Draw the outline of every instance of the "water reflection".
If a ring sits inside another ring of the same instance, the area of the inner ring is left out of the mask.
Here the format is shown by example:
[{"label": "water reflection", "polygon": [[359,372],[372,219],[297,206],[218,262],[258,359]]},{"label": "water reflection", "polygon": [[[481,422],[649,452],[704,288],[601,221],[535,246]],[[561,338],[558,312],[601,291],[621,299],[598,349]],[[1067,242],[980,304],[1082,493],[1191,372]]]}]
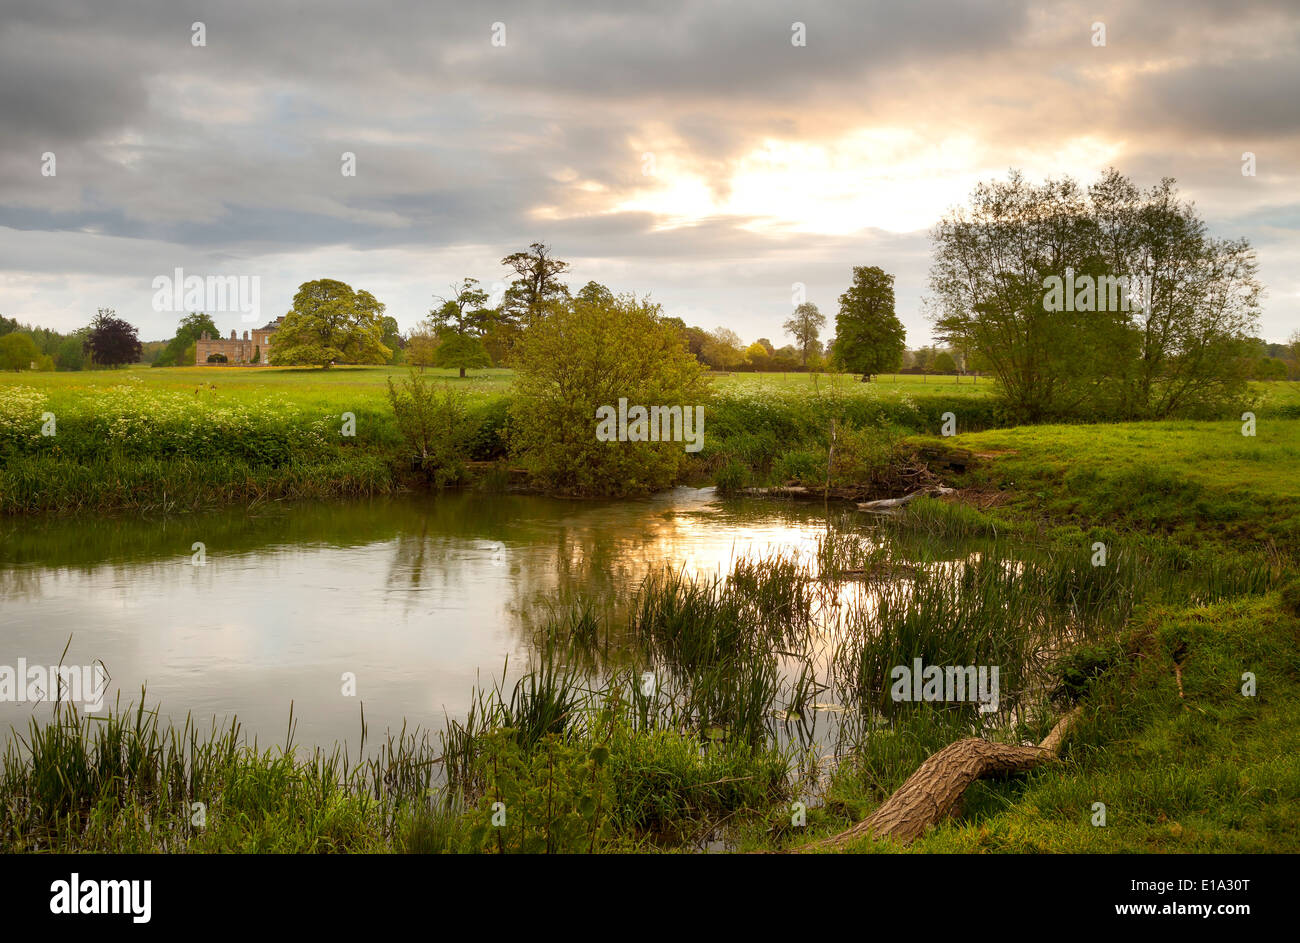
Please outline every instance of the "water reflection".
[{"label": "water reflection", "polygon": [[[498,676],[507,658],[515,671],[527,664],[537,624],[556,600],[580,597],[608,606],[637,585],[645,574],[667,565],[695,575],[726,574],[733,559],[781,550],[811,557],[827,520],[822,506],[762,500],[720,500],[711,489],[679,489],[641,502],[578,502],[528,496],[448,495],[327,504],[281,505],[168,518],[10,519],[0,521],[0,664],[54,663],[71,637],[66,663],[79,664],[102,658],[124,698],[138,697],[142,685],[173,719],[190,712],[204,720],[236,714],[263,744],[282,741],[292,700],[301,743],[357,742],[362,703],[371,732],[408,723],[435,727],[466,708],[472,686]],[[0,727],[23,726],[33,706],[0,703]],[[355,674],[357,697],[342,695],[346,673]],[[204,544],[204,565],[192,565],[195,541]]]}]

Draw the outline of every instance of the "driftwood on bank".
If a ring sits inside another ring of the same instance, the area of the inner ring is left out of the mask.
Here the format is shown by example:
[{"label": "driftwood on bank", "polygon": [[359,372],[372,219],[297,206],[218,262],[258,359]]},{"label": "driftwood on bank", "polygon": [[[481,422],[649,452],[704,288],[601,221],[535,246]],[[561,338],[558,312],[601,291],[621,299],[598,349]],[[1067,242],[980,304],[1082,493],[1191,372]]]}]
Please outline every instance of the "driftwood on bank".
[{"label": "driftwood on bank", "polygon": [[1038,747],[1001,744],[975,738],[958,741],[932,755],[867,819],[838,834],[794,850],[804,851],[841,848],[863,838],[887,839],[907,844],[953,813],[967,787],[977,779],[1009,775],[1025,771],[1058,757],[1065,735],[1081,713],[1081,708],[1076,707],[1060,719]]},{"label": "driftwood on bank", "polygon": [[877,500],[857,503],[858,508],[869,513],[892,513],[919,497],[925,496],[930,497],[941,496],[954,493],[955,489],[942,486],[934,486],[915,491],[902,497]]}]

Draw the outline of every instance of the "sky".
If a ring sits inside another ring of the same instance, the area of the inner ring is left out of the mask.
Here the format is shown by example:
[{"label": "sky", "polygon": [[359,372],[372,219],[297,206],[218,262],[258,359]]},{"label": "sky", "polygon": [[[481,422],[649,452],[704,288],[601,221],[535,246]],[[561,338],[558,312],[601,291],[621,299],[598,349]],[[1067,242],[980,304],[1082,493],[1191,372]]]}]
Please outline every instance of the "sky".
[{"label": "sky", "polygon": [[[981,182],[1020,168],[1032,180],[1070,175],[1086,185],[1112,165],[1144,187],[1172,175],[1218,237],[1247,237],[1257,250],[1265,296],[1259,334],[1278,342],[1300,328],[1300,10],[1295,0],[1069,3],[891,2],[609,2],[276,2],[272,0],[0,0],[0,314],[64,331],[86,324],[99,307],[113,307],[149,340],[171,337],[181,313],[157,298],[155,278],[236,276],[257,287],[258,311],[212,311],[221,332],[254,327],[286,312],[300,282],[332,277],[373,293],[406,330],[466,275],[499,294],[509,276],[500,259],[539,241],[571,264],[571,288],[593,281],[651,297],[687,323],[788,343],[781,331],[799,289],[832,320],[854,265],[878,265],[895,275],[896,305],[913,347],[932,339],[925,306],[933,225]],[[1254,154],[1254,175],[1242,174],[1245,153]]]}]

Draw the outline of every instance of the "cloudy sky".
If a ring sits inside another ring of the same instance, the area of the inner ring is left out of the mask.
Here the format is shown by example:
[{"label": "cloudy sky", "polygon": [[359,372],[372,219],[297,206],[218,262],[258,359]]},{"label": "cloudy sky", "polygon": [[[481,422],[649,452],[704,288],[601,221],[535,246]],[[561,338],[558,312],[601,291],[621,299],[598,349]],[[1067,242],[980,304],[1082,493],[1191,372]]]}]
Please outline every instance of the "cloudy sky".
[{"label": "cloudy sky", "polygon": [[[489,286],[507,277],[499,259],[538,240],[572,263],[573,288],[590,280],[652,296],[686,322],[779,340],[796,281],[830,317],[855,265],[878,265],[895,274],[898,309],[914,346],[930,339],[922,304],[930,260],[929,228],[979,182],[1018,167],[1033,179],[1069,173],[1086,183],[1111,164],[1144,186],[1173,175],[1219,236],[1247,236],[1257,248],[1266,289],[1262,336],[1279,341],[1300,326],[1300,13],[1296,0],[1060,3],[657,1],[642,13],[616,2],[276,2],[272,0],[0,0],[0,314],[65,330],[85,324],[98,306],[113,307],[151,340],[171,336],[178,314],[153,309],[153,278],[173,274],[258,276],[262,320],[284,313],[299,282],[329,276],[372,291],[408,329],[452,281],[471,274]],[[248,327],[234,311],[214,315],[222,330]],[[1255,153],[1256,176],[1242,176],[1242,154]],[[355,154],[355,177],[342,174],[344,152]],[[194,23],[203,23],[206,45],[194,45]]]}]

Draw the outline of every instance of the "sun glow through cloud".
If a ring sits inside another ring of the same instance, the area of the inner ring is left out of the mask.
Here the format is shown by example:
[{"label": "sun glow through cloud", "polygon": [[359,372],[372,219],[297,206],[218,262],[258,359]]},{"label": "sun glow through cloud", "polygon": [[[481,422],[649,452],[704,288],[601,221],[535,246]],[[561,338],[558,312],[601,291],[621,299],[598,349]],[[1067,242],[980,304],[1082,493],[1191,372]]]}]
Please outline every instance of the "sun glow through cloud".
[{"label": "sun glow through cloud", "polygon": [[[758,232],[777,231],[844,235],[871,228],[894,232],[911,232],[928,228],[951,207],[962,202],[978,181],[1006,171],[992,164],[975,137],[956,134],[929,140],[904,128],[860,130],[832,142],[812,143],[772,139],[734,161],[725,182],[715,188],[685,161],[659,158],[657,171],[639,188],[604,212],[646,212],[658,218],[656,229],[673,229],[715,217],[744,218],[740,227]],[[1079,173],[1084,179],[1118,153],[1118,147],[1084,137],[1055,152],[1038,154],[1029,149],[1020,155],[1023,167]]]}]

